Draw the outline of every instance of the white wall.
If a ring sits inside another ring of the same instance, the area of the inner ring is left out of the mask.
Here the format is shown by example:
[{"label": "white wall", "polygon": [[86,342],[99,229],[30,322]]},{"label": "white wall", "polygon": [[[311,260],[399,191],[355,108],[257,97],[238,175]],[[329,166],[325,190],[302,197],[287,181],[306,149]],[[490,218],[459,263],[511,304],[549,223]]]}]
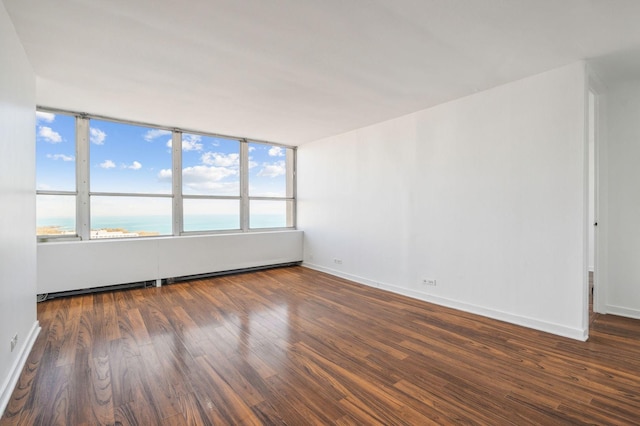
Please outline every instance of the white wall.
[{"label": "white wall", "polygon": [[[0,415],[4,410],[31,345],[39,329],[36,318],[36,250],[35,227],[35,77],[3,4],[0,1],[0,158],[2,162],[0,169]],[[18,346],[10,352],[10,339],[18,333]]]},{"label": "white wall", "polygon": [[[640,120],[640,81],[625,81],[616,83],[610,82],[603,95],[606,106],[606,116],[602,118],[606,127],[603,143],[606,156],[600,156],[600,187],[598,229],[599,244],[598,263],[599,283],[603,299],[604,312],[627,316],[640,319]],[[605,268],[601,267],[601,262],[605,264]]]},{"label": "white wall", "polygon": [[47,242],[38,245],[38,294],[49,293],[169,278],[302,261],[303,232],[287,230],[282,231],[194,236],[89,241],[85,242]]},{"label": "white wall", "polygon": [[[586,339],[588,326],[586,319],[586,189],[587,181],[585,127],[585,64],[577,63],[403,117],[301,146],[298,151],[298,224],[305,232],[305,262],[307,266],[423,299],[574,338]],[[437,286],[423,286],[422,278],[435,279]]]}]

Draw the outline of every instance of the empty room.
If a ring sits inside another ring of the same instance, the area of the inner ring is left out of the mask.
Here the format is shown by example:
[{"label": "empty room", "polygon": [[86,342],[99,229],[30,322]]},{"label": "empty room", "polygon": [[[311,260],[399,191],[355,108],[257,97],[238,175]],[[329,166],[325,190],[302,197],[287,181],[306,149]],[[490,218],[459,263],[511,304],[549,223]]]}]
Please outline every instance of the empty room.
[{"label": "empty room", "polygon": [[1,0],[0,11],[0,425],[255,425],[638,424],[640,417],[640,59],[640,2],[633,0],[567,0],[191,1]]}]

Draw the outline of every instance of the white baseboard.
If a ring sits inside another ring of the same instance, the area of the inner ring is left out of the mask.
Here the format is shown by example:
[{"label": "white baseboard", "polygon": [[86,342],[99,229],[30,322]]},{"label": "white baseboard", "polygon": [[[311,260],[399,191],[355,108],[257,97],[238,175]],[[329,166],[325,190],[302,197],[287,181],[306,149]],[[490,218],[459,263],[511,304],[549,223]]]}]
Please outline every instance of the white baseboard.
[{"label": "white baseboard", "polygon": [[573,328],[557,324],[478,306],[455,300],[432,295],[422,292],[392,285],[373,281],[368,279],[336,270],[305,262],[301,265],[306,267],[340,277],[351,281],[403,295],[431,303],[475,314],[545,332],[577,340],[584,341],[588,340],[588,329],[583,329]]},{"label": "white baseboard", "polygon": [[640,319],[640,311],[635,309],[628,308],[612,305],[606,305],[606,313],[635,319]]},{"label": "white baseboard", "polygon": [[3,383],[0,389],[0,417],[3,415],[12,395],[14,389],[18,381],[23,368],[26,363],[32,348],[41,329],[37,320],[36,320],[31,329],[19,354],[11,368],[8,377]]}]

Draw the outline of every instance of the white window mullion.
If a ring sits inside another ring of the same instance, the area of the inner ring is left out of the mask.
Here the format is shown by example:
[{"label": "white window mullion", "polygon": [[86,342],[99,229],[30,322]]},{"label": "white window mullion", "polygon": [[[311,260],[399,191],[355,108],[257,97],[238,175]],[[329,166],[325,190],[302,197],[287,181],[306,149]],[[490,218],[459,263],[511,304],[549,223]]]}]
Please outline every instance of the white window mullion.
[{"label": "white window mullion", "polygon": [[172,227],[174,236],[178,236],[182,234],[184,228],[183,223],[182,169],[182,131],[174,130],[172,134],[172,183],[173,205],[172,207],[173,223]]},{"label": "white window mullion", "polygon": [[288,227],[297,227],[296,218],[297,217],[296,210],[296,192],[297,188],[296,183],[296,173],[297,175],[296,166],[297,162],[296,161],[297,151],[294,147],[293,149],[286,149],[286,197],[294,201],[287,201],[286,223]]},{"label": "white window mullion", "polygon": [[249,213],[250,215],[249,206],[249,175],[248,153],[249,153],[247,140],[242,140],[240,144],[240,193],[241,197],[240,204],[240,221],[241,229],[244,233],[249,230]]},{"label": "white window mullion", "polygon": [[90,197],[89,193],[90,189],[89,174],[89,119],[83,116],[76,117],[76,187],[77,191],[76,214],[76,231],[81,240],[90,240]]}]

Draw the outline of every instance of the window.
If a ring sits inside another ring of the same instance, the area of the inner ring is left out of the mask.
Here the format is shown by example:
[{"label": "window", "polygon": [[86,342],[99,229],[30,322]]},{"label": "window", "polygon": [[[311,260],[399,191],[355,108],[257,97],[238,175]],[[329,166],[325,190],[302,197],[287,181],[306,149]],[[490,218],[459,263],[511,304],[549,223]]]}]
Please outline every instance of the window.
[{"label": "window", "polygon": [[49,237],[56,236],[76,236],[76,195],[50,195],[38,191],[36,201],[37,235]]},{"label": "window", "polygon": [[75,117],[67,115],[43,111],[37,111],[36,116],[36,186],[37,196],[36,200],[37,210],[36,214],[37,220],[36,226],[37,236],[76,236],[76,140]]},{"label": "window", "polygon": [[89,164],[90,186],[90,219],[91,227],[90,238],[109,238],[115,235],[122,237],[169,235],[173,234],[172,223],[172,181],[171,177],[172,161],[171,149],[172,132],[167,130],[101,120],[91,120],[89,124],[90,160]]},{"label": "window", "polygon": [[183,232],[194,232],[230,230],[241,230],[240,157],[240,140],[182,133],[182,184],[183,206]]},{"label": "window", "polygon": [[245,232],[253,229],[290,228],[295,227],[294,170],[296,149],[267,143],[216,135],[210,135],[129,123],[77,114],[38,111],[36,123],[37,189],[37,233],[41,241],[54,238],[102,239],[174,235],[216,232]]},{"label": "window", "polygon": [[115,233],[122,237],[172,235],[172,203],[170,197],[159,198],[155,197],[138,197],[127,195],[123,196],[107,195],[92,195],[90,207],[91,211],[91,217],[90,238],[110,238]]},{"label": "window", "polygon": [[226,230],[237,230],[241,229],[240,216],[240,200],[210,199],[194,199],[184,198],[183,203],[184,231],[189,232],[217,231]]},{"label": "window", "polygon": [[294,153],[293,149],[262,143],[249,143],[249,225],[251,229],[289,227],[294,226],[294,206],[293,175]]},{"label": "window", "polygon": [[165,176],[164,171],[171,170],[172,165],[171,148],[171,132],[166,130],[92,119],[89,127],[91,192],[98,192],[152,194],[159,194],[170,195],[172,191],[171,175]]}]

